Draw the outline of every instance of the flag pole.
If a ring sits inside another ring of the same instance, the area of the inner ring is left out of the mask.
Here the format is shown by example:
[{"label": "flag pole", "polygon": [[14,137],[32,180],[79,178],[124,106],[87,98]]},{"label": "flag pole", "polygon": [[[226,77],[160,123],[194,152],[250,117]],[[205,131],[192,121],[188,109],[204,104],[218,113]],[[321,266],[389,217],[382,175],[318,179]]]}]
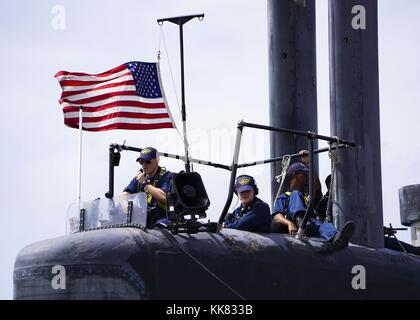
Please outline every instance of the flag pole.
[{"label": "flag pole", "polygon": [[82,136],[83,116],[83,106],[80,106],[79,111],[79,156],[78,175],[78,201],[77,199],[78,207],[78,211],[80,214],[81,206],[81,186],[82,158]]},{"label": "flag pole", "polygon": [[185,97],[184,74],[184,60],[183,37],[183,25],[189,21],[194,18],[198,18],[200,21],[204,19],[204,14],[200,14],[196,15],[180,16],[170,18],[158,19],[157,21],[160,26],[166,21],[179,25],[180,45],[180,49],[181,71],[181,99],[183,130],[184,143],[185,153],[185,166],[186,172],[190,172],[190,162],[188,152],[188,144],[186,124],[186,114]]}]

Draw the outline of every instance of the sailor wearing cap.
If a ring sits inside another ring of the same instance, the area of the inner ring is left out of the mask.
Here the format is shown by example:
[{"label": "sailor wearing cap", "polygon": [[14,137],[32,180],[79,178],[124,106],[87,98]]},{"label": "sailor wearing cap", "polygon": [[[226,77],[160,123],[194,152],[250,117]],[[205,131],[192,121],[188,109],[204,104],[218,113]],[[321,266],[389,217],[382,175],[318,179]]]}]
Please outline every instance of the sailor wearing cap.
[{"label": "sailor wearing cap", "polygon": [[237,177],[233,192],[238,195],[241,205],[234,210],[233,213],[227,215],[223,227],[254,232],[270,233],[271,222],[270,209],[267,203],[256,197],[258,193],[258,188],[253,177],[248,175],[242,175]]},{"label": "sailor wearing cap", "polygon": [[166,168],[159,166],[159,155],[156,149],[152,147],[147,147],[141,150],[140,156],[136,160],[142,167],[135,177],[130,182],[128,186],[124,190],[123,194],[130,194],[140,192],[146,192],[148,196],[148,206],[150,210],[148,214],[147,226],[151,227],[156,223],[162,221],[166,221],[166,194],[171,190],[170,181],[172,176],[171,172],[167,171]]},{"label": "sailor wearing cap", "polygon": [[[309,203],[309,199],[308,195],[304,193],[305,187],[308,182],[309,169],[302,163],[298,162],[292,164],[288,169],[286,175],[286,182],[289,187],[288,191],[280,195],[277,199],[273,210],[272,219],[272,230],[278,229],[282,226],[286,227],[289,234],[296,234],[298,226],[303,218]],[[350,221],[345,224],[341,232],[338,232],[332,223],[324,223],[312,217],[308,220],[308,224],[306,228],[306,235],[316,237],[321,237],[330,241],[334,248],[340,249],[345,247],[354,230],[354,223]]]}]

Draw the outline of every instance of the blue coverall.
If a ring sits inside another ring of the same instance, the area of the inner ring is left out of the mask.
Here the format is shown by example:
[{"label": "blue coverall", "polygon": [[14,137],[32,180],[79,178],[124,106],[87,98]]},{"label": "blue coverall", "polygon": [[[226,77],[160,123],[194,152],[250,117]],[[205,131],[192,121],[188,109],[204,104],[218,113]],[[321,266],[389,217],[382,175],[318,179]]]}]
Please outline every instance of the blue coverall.
[{"label": "blue coverall", "polygon": [[236,229],[254,232],[269,233],[271,229],[271,222],[270,209],[267,203],[258,198],[254,198],[254,200],[245,207],[242,204],[237,208],[233,211],[229,218],[225,220],[225,227],[228,228]]},{"label": "blue coverall", "polygon": [[[167,224],[169,221],[166,217],[166,204],[161,203],[149,195],[148,196],[148,207],[153,208],[148,215],[147,223],[147,227],[152,227],[156,224],[161,223]],[[167,193],[171,191],[171,186],[170,182],[172,177],[172,173],[163,168],[159,167],[154,177],[150,179],[149,183],[157,188],[161,189],[163,192]],[[144,188],[147,183],[140,184],[138,180],[134,177],[129,184],[123,191],[131,194],[139,192],[144,192]]]},{"label": "blue coverall", "polygon": [[[273,219],[276,214],[281,214],[285,215],[287,219],[292,221],[296,223],[296,219],[299,215],[302,219],[307,208],[302,192],[295,190],[281,194],[277,199],[272,215]],[[337,232],[335,226],[331,223],[324,223],[314,218],[310,218],[307,225],[306,234],[309,236],[317,237],[321,237],[326,239],[331,240]]]}]

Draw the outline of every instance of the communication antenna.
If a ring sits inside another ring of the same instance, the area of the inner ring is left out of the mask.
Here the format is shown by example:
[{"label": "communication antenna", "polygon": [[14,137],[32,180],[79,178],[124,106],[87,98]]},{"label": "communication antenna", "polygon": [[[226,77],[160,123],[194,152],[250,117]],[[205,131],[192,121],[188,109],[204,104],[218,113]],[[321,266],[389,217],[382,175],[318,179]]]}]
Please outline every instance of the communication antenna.
[{"label": "communication antenna", "polygon": [[158,19],[157,21],[160,26],[166,21],[179,25],[180,43],[180,49],[181,71],[181,105],[182,111],[183,133],[184,138],[185,158],[186,158],[185,163],[185,168],[186,172],[190,172],[190,163],[188,153],[188,143],[186,125],[186,113],[185,98],[184,75],[184,60],[183,37],[183,25],[192,19],[197,18],[201,21],[204,17],[204,14],[197,14],[193,15],[181,16],[175,17]]}]

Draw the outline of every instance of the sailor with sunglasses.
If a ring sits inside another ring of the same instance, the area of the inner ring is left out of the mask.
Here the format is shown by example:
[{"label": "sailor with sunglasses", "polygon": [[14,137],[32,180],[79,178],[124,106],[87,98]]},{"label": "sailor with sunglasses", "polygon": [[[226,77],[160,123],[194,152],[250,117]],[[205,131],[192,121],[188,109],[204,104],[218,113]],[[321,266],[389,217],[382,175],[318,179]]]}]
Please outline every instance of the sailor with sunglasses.
[{"label": "sailor with sunglasses", "polygon": [[124,189],[123,194],[130,194],[140,192],[146,192],[148,196],[148,205],[149,209],[147,223],[147,227],[152,227],[161,222],[166,223],[166,194],[171,190],[170,182],[172,174],[163,167],[159,167],[159,155],[156,149],[152,147],[147,147],[141,150],[140,156],[136,160],[142,167],[135,177],[130,182],[128,186]]}]

